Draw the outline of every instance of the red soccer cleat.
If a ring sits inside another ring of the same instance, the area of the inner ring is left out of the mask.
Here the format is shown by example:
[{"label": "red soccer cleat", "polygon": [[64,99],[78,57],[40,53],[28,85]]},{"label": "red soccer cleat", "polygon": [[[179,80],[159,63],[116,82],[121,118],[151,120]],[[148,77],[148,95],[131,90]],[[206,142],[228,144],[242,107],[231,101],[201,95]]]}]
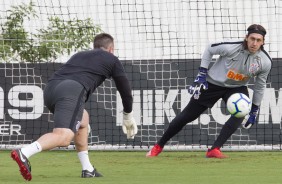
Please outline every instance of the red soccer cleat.
[{"label": "red soccer cleat", "polygon": [[217,147],[217,148],[212,149],[208,149],[208,151],[206,153],[206,158],[217,158],[222,159],[227,158],[229,157],[223,154],[222,153],[220,150],[221,149]]},{"label": "red soccer cleat", "polygon": [[24,178],[25,179],[29,181],[32,179],[31,171],[31,167],[29,162],[27,158],[26,159],[25,154],[24,156],[18,148],[17,150],[13,150],[11,153],[11,157],[16,161],[19,167],[21,174]]},{"label": "red soccer cleat", "polygon": [[163,149],[160,145],[156,144],[155,144],[153,148],[146,154],[146,157],[153,157],[157,156],[161,153]]}]

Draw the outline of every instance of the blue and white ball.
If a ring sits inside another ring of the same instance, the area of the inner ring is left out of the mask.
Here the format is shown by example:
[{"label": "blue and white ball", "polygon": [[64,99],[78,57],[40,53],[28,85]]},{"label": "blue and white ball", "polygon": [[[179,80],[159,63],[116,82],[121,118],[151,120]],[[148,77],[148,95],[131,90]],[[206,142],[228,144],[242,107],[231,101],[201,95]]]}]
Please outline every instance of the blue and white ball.
[{"label": "blue and white ball", "polygon": [[246,117],[244,116],[248,115],[251,109],[251,99],[250,101],[249,97],[242,93],[234,93],[228,98],[227,103],[227,109],[228,111],[231,115],[236,117],[239,118]]}]

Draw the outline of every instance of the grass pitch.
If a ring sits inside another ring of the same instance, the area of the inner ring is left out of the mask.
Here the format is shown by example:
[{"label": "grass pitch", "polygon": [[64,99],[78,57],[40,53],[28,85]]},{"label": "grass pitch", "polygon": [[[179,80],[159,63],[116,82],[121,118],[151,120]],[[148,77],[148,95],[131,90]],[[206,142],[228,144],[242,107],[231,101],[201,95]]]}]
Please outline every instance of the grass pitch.
[{"label": "grass pitch", "polygon": [[[51,184],[71,184],[75,183],[84,184],[92,183],[97,184],[186,184],[278,184],[282,182],[282,152],[223,152],[230,157],[226,159],[209,159],[205,158],[205,152],[171,152],[165,151],[155,158],[145,158],[145,152],[99,151],[90,151],[89,155],[92,162],[98,170],[105,177],[99,178],[80,178],[81,168],[77,155],[75,151],[48,151],[36,155],[30,158],[33,179],[29,183],[38,184],[42,184],[46,183]],[[10,151],[0,151],[0,184],[14,184],[27,183],[20,174],[17,164],[10,157]]]}]

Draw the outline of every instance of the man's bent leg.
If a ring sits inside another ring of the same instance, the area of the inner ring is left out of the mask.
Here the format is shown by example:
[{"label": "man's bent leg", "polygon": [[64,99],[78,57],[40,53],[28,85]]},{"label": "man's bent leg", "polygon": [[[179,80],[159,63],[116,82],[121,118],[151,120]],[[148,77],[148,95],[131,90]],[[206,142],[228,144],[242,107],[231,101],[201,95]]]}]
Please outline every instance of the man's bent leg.
[{"label": "man's bent leg", "polygon": [[78,156],[79,159],[82,166],[82,172],[81,177],[84,178],[96,177],[100,177],[103,176],[99,173],[97,171],[91,163],[89,158],[88,151],[88,133],[89,117],[88,113],[85,109],[83,112],[83,116],[82,118],[80,127],[76,133],[74,139],[75,144]]},{"label": "man's bent leg", "polygon": [[207,108],[206,106],[201,105],[198,103],[191,103],[191,100],[187,106],[186,106],[182,112],[175,117],[169,125],[168,129],[165,132],[161,138],[158,142],[158,144],[162,147],[174,136],[180,131],[182,130],[182,129],[186,124],[191,122],[198,118]]},{"label": "man's bent leg", "polygon": [[11,156],[12,157],[14,161],[15,160],[19,167],[21,173],[24,178],[25,179],[29,181],[32,179],[31,170],[31,166],[28,159],[31,156],[43,150],[47,150],[60,146],[68,146],[73,138],[74,134],[70,129],[62,128],[55,128],[52,133],[47,133],[42,136],[36,141],[21,149],[13,150],[12,149]]},{"label": "man's bent leg", "polygon": [[231,116],[228,120],[223,126],[221,130],[219,135],[215,141],[211,149],[208,149],[207,153],[206,151],[206,157],[209,158],[225,158],[229,157],[225,155],[220,151],[220,149],[224,144],[238,128],[242,122],[244,118],[237,118],[233,116]]},{"label": "man's bent leg", "polygon": [[74,132],[71,130],[67,128],[54,128],[52,133],[47,133],[41,136],[37,141],[41,146],[42,148],[42,150],[49,150],[58,147],[64,147],[69,146],[74,136]]},{"label": "man's bent leg", "polygon": [[188,104],[181,113],[176,116],[169,125],[168,129],[165,132],[159,141],[154,146],[148,153],[147,151],[146,157],[154,157],[159,155],[162,151],[164,146],[167,142],[168,141],[180,131],[181,131],[184,126],[188,123],[191,122],[200,116],[207,108],[206,106],[201,105],[195,101],[193,102],[190,101]]},{"label": "man's bent leg", "polygon": [[237,118],[233,116],[231,116],[223,126],[221,130],[219,135],[213,145],[211,149],[213,149],[217,147],[219,148],[223,146],[223,145],[231,136],[238,128],[241,124],[244,118]]},{"label": "man's bent leg", "polygon": [[77,132],[75,133],[74,140],[77,152],[85,151],[88,150],[88,133],[89,117],[88,113],[85,109],[83,112],[82,121],[81,119],[81,124]]}]

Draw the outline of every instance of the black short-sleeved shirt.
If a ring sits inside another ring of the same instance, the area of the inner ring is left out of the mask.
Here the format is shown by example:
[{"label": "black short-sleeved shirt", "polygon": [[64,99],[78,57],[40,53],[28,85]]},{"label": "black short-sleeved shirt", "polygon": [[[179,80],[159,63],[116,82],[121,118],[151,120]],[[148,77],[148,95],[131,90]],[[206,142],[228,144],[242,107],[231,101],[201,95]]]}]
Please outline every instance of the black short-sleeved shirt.
[{"label": "black short-sleeved shirt", "polygon": [[53,80],[70,79],[74,80],[82,84],[89,94],[93,93],[96,88],[107,78],[111,78],[115,79],[115,77],[126,76],[124,69],[121,63],[117,57],[112,54],[101,49],[94,49],[96,50],[83,51],[75,54],[57,71],[54,74],[49,80]]}]

